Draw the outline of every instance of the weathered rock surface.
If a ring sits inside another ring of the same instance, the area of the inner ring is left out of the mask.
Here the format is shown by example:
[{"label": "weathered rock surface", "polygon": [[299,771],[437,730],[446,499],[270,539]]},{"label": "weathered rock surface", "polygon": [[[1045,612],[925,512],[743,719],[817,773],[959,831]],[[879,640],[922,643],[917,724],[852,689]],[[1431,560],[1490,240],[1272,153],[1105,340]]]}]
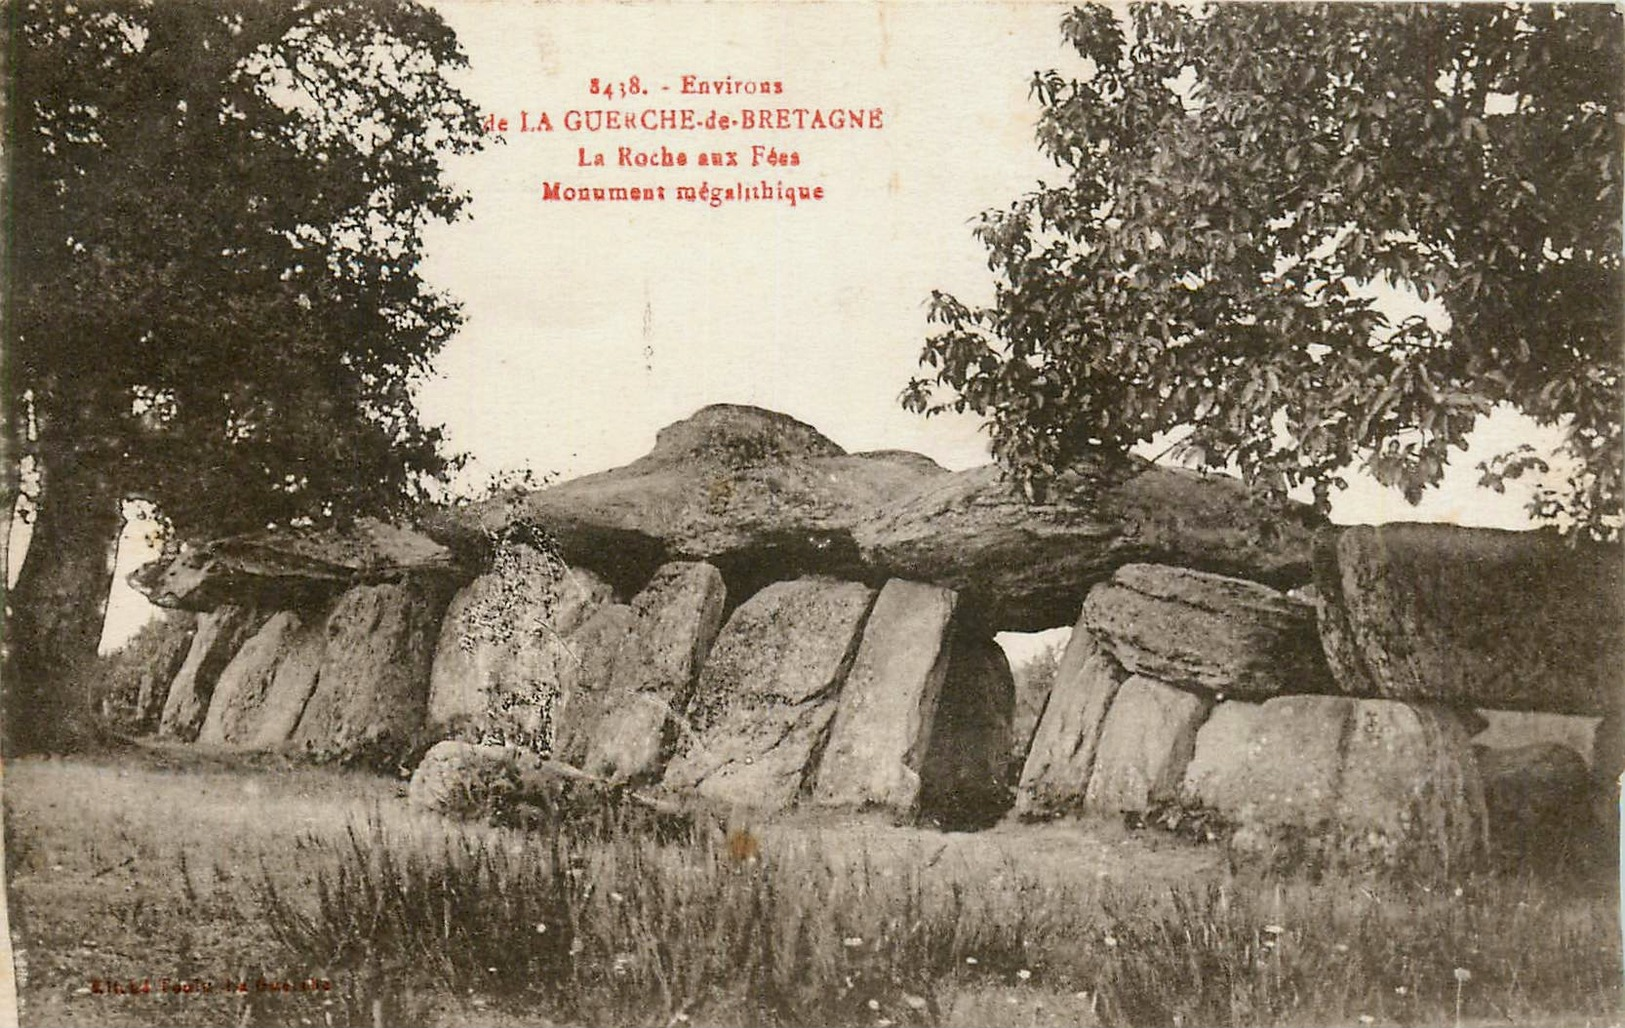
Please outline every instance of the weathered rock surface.
[{"label": "weathered rock surface", "polygon": [[575,766],[585,765],[592,734],[603,717],[614,680],[614,669],[623,652],[633,650],[628,641],[637,623],[637,618],[629,604],[607,603],[598,608],[586,621],[566,637],[566,648],[573,658],[562,667],[560,699],[553,716],[553,754],[556,759]]},{"label": "weathered rock surface", "polygon": [[1015,804],[1016,814],[1029,820],[1080,813],[1095,763],[1102,724],[1127,674],[1084,627],[1080,626],[1073,631],[1056,672],[1052,688],[1021,773]]},{"label": "weathered rock surface", "polygon": [[1161,565],[1134,564],[1119,568],[1110,582],[1094,587],[1085,600],[1079,624],[1099,638],[1126,670],[1177,685],[1242,698],[1261,699],[1285,693],[1321,692],[1330,685],[1315,623],[1314,608],[1258,583]]},{"label": "weathered rock surface", "polygon": [[315,686],[290,741],[318,759],[389,767],[409,749],[425,723],[430,670],[442,616],[451,596],[444,581],[421,577],[399,582],[354,587],[339,598],[324,624],[327,643]]},{"label": "weathered rock surface", "polygon": [[202,743],[218,745],[247,743],[253,734],[255,724],[280,664],[294,651],[304,624],[298,613],[291,611],[279,611],[270,617],[256,633],[246,640],[221,673],[213,693],[198,739]]},{"label": "weathered rock surface", "polygon": [[950,627],[958,597],[949,589],[895,579],[886,583],[874,603],[844,689],[815,783],[814,799],[821,806],[882,807],[910,820],[918,811],[921,776],[950,659]]},{"label": "weathered rock surface", "polygon": [[782,414],[747,406],[713,405],[659,431],[653,451],[628,466],[572,480],[524,496],[506,497],[426,521],[429,531],[459,547],[519,515],[544,524],[557,537],[568,564],[595,568],[628,593],[660,564],[671,561],[705,561],[723,570],[730,591],[747,596],[770,581],[822,573],[848,578],[865,578],[852,535],[853,526],[883,504],[946,472],[922,455],[896,452],[850,455],[812,427]]},{"label": "weathered rock surface", "polygon": [[130,576],[131,583],[158,605],[206,612],[226,604],[272,608],[294,608],[320,602],[357,583],[392,580],[411,573],[448,573],[456,566],[452,551],[419,532],[363,517],[347,530],[276,530],[231,537],[207,543],[170,560],[149,563]]},{"label": "weathered rock surface", "polygon": [[529,545],[514,542],[497,551],[493,568],[458,591],[444,617],[431,675],[428,712],[430,724],[447,725],[462,719],[480,718],[499,710],[511,713],[514,703],[540,703],[551,709],[561,691],[561,676],[577,658],[565,641],[613,594],[610,585],[587,569],[567,569]]},{"label": "weathered rock surface", "polygon": [[131,718],[138,732],[157,728],[171,685],[187,657],[198,627],[197,618],[190,612],[166,612],[160,631],[160,637],[150,659],[137,672],[136,699]]},{"label": "weathered rock surface", "polygon": [[247,748],[267,750],[281,748],[291,739],[314,692],[326,655],[328,641],[326,616],[312,618],[289,640],[286,652],[278,663],[258,710],[249,717],[245,732]]},{"label": "weathered rock surface", "polygon": [[1233,827],[1232,844],[1238,852],[1286,865],[1316,862],[1342,866],[1459,866],[1484,851],[1485,801],[1466,732],[1458,715],[1449,709],[1333,696],[1289,696],[1258,703],[1222,703],[1198,735],[1196,751],[1185,773],[1180,796],[1185,803],[1217,811]]},{"label": "weathered rock surface", "polygon": [[1345,768],[1339,791],[1338,823],[1353,829],[1345,835],[1343,857],[1354,863],[1396,864],[1415,859],[1433,868],[1449,868],[1462,859],[1482,851],[1487,837],[1483,792],[1470,744],[1470,735],[1455,712],[1445,708],[1371,699],[1357,701],[1346,751]]},{"label": "weathered rock surface", "polygon": [[631,828],[676,836],[692,827],[692,815],[670,802],[630,792],[579,770],[516,747],[481,745],[447,739],[431,748],[414,771],[408,791],[409,803],[417,809],[459,819],[503,823],[559,823],[616,832]]},{"label": "weathered rock surface", "polygon": [[876,583],[895,577],[958,589],[991,630],[1028,631],[1071,624],[1085,591],[1124,563],[1160,561],[1290,586],[1308,580],[1313,515],[1302,505],[1271,512],[1237,479],[1156,467],[1146,462],[1085,461],[1057,482],[1043,502],[1030,502],[992,466],[951,474],[921,455],[895,451],[849,454],[804,422],[754,407],[716,405],[661,430],[653,451],[629,465],[527,494],[505,496],[464,510],[435,512],[424,519],[425,530],[461,552],[473,550],[515,516],[543,524],[559,539],[566,562],[604,573],[622,592],[630,592],[664,561],[702,560],[719,567],[734,595],[750,595],[770,582],[817,574]]},{"label": "weathered rock surface", "polygon": [[896,500],[857,527],[856,539],[866,565],[879,573],[952,587],[981,612],[991,630],[1032,631],[1074,623],[1082,595],[1125,563],[1162,563],[1240,576],[1285,587],[1308,580],[1313,518],[1306,507],[1268,512],[1238,479],[1154,466],[1137,458],[1119,468],[1103,460],[1085,461],[1054,483],[1044,501],[1030,502],[991,465],[923,482],[912,495]]},{"label": "weathered rock surface", "polygon": [[1121,684],[1102,725],[1093,768],[1085,794],[1085,804],[1089,810],[1106,813],[1146,811],[1157,802],[1175,797],[1194,751],[1197,733],[1213,706],[1211,698],[1136,674]]},{"label": "weathered rock surface", "polygon": [[982,630],[962,621],[954,626],[948,667],[921,773],[920,818],[952,830],[986,827],[998,820],[1010,805],[1008,762],[1014,700],[1014,677],[1003,649]]},{"label": "weathered rock surface", "polygon": [[1246,852],[1261,852],[1277,842],[1294,841],[1297,836],[1329,832],[1335,813],[1344,760],[1343,748],[1357,702],[1348,697],[1283,696],[1261,704],[1236,701],[1220,702],[1198,733],[1196,748],[1180,789],[1185,802],[1219,811],[1238,831],[1236,842]]},{"label": "weathered rock surface", "polygon": [[1325,531],[1318,539],[1315,568],[1321,637],[1339,690],[1349,694],[1504,709],[1600,716],[1621,706],[1625,692],[1625,563],[1617,546],[1569,545],[1545,532],[1515,532],[1425,524],[1394,524]]},{"label": "weathered rock surface", "polygon": [[1572,749],[1559,743],[1550,742],[1507,748],[1474,745],[1473,749],[1484,792],[1490,842],[1499,849],[1532,854],[1558,849],[1564,840],[1582,838],[1594,830],[1592,822],[1592,777],[1584,759]]},{"label": "weathered rock surface", "polygon": [[615,659],[611,686],[603,695],[603,715],[590,731],[585,771],[621,782],[658,780],[670,754],[676,722],[671,718],[685,709],[703,664],[721,627],[726,594],[722,576],[715,567],[698,561],[662,565],[650,583],[631,602],[634,623]]},{"label": "weathered rock surface", "polygon": [[673,790],[694,790],[707,800],[733,807],[778,811],[792,806],[809,786],[875,593],[863,584],[821,579],[805,579],[771,585],[744,602],[727,621],[710,652],[688,712],[693,735],[665,771],[664,787]]},{"label": "weathered rock surface", "polygon": [[199,619],[196,631],[184,662],[170,683],[159,725],[159,735],[189,741],[195,738],[204,721],[219,676],[243,643],[258,628],[259,618],[248,608],[225,606]]}]

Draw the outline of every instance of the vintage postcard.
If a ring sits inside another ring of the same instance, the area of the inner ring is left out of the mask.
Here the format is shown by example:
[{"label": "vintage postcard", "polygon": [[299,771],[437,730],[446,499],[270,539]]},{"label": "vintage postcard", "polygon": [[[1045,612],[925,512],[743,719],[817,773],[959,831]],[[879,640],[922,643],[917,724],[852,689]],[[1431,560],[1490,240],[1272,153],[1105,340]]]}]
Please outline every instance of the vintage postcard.
[{"label": "vintage postcard", "polygon": [[1625,616],[1621,470],[1625,17],[1615,5],[413,0],[14,0],[6,5],[3,271],[4,867],[0,1022],[27,1025],[1617,1025],[1622,1012],[1619,827]]}]

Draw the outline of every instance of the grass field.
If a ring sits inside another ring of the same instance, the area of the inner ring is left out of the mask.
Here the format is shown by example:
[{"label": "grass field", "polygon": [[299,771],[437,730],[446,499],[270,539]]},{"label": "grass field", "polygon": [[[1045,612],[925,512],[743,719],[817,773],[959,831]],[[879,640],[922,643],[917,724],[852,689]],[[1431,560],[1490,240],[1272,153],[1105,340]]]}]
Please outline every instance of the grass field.
[{"label": "grass field", "polygon": [[1002,827],[973,835],[909,831],[859,819],[743,824],[666,845],[628,833],[552,834],[456,826],[410,813],[400,781],[181,749],[136,748],[109,757],[19,761],[5,767],[6,849],[24,1025],[630,1024],[1085,1025],[1619,1024],[1622,986],[1617,884],[1610,875],[1481,873],[1456,880],[1266,877],[1229,867],[1219,851],[1109,824]]}]

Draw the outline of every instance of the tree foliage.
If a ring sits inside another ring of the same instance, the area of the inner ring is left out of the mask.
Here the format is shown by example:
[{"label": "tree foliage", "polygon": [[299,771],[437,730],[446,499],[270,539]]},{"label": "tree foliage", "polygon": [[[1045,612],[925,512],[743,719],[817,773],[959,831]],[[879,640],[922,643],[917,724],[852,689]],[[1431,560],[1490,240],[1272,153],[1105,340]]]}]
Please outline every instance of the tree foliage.
[{"label": "tree foliage", "polygon": [[68,686],[95,653],[124,500],[149,500],[179,539],[400,511],[449,470],[437,430],[419,422],[411,388],[460,321],[456,305],[429,288],[418,272],[425,226],[456,217],[464,201],[442,182],[443,158],[479,145],[479,115],[444,75],[464,60],[453,35],[437,15],[409,0],[20,0],[7,7],[7,238],[3,504],[8,514],[20,482],[33,504],[34,529],[6,620],[8,744],[19,749],[51,744]]},{"label": "tree foliage", "polygon": [[113,483],[119,495],[149,497],[184,536],[399,506],[446,468],[435,431],[417,421],[410,386],[459,323],[455,306],[426,287],[417,270],[425,224],[455,217],[463,201],[441,183],[442,156],[477,145],[478,114],[444,78],[443,68],[463,61],[453,36],[436,15],[405,0],[324,0],[149,3],[131,0],[70,4],[45,0],[18,4],[12,33],[11,314],[7,408],[18,413],[21,454],[58,459]]},{"label": "tree foliage", "polygon": [[[921,356],[930,376],[910,383],[903,403],[917,411],[967,410],[986,416],[996,456],[1026,482],[1041,484],[1084,450],[1122,450],[1172,431],[1180,455],[1204,467],[1236,466],[1250,480],[1276,492],[1307,484],[1323,508],[1351,465],[1419,500],[1481,417],[1503,403],[1562,430],[1571,477],[1538,495],[1539,511],[1601,535],[1618,534],[1621,486],[1621,167],[1625,133],[1625,34],[1613,5],[1215,4],[1201,8],[1136,5],[1124,19],[1099,6],[1074,10],[1061,27],[1083,61],[1078,74],[1037,73],[1038,145],[1068,176],[983,216],[977,229],[996,282],[993,302],[979,307],[934,293],[929,317],[939,326]],[[1515,451],[1481,465],[1487,486],[1541,463],[1537,455]]]}]

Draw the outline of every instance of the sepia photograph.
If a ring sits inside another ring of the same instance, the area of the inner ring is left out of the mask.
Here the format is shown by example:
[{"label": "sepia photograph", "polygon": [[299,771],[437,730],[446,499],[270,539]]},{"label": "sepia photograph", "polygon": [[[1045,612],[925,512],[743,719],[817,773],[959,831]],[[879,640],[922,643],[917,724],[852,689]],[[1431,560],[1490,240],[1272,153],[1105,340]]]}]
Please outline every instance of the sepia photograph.
[{"label": "sepia photograph", "polygon": [[1003,0],[0,0],[0,567],[1,1027],[1040,1026],[1615,1026],[1625,1022],[1620,853],[1625,737],[1625,7],[1608,3],[1097,3]]}]

